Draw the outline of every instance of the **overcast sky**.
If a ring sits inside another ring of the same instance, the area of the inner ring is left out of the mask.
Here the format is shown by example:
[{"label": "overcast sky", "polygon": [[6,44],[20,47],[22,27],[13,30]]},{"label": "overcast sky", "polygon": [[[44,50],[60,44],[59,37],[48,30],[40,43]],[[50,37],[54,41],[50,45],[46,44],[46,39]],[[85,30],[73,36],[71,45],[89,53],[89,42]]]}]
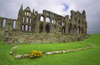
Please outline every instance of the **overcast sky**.
[{"label": "overcast sky", "polygon": [[77,11],[77,10],[81,12],[84,10],[86,11],[86,18],[88,26],[87,31],[88,34],[95,33],[100,33],[100,0],[0,0],[0,17],[4,17],[8,18],[17,19],[18,14],[18,10],[20,9],[21,4],[23,4],[23,8],[24,10],[27,6],[30,7],[31,11],[34,9],[40,13],[43,13],[41,12],[45,9],[53,12],[63,16],[68,15],[70,15],[70,11],[72,10]]}]

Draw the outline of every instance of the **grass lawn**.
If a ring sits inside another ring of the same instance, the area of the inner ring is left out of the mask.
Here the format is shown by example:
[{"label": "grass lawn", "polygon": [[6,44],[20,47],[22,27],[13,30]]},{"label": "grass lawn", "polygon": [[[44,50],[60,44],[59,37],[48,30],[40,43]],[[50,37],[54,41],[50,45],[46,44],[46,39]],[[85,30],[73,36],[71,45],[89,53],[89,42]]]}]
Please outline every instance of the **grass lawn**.
[{"label": "grass lawn", "polygon": [[15,58],[9,55],[9,52],[11,48],[12,47],[17,45],[5,45],[1,44],[4,42],[2,41],[0,41],[0,65],[33,65],[31,64],[36,65],[100,65],[100,34],[91,34],[93,35],[89,38],[83,41],[76,42],[66,43],[61,43],[45,44],[20,44],[22,45],[14,50],[16,53],[17,54],[30,53],[31,50],[35,50],[39,51],[37,50],[44,52],[42,53],[49,51],[57,50],[61,50],[74,49],[82,47],[86,47],[89,46],[87,45],[91,43],[96,47],[89,49],[87,49],[79,51],[66,53],[59,54],[49,55],[45,55],[41,56],[41,58],[32,59],[28,58],[16,60]]}]

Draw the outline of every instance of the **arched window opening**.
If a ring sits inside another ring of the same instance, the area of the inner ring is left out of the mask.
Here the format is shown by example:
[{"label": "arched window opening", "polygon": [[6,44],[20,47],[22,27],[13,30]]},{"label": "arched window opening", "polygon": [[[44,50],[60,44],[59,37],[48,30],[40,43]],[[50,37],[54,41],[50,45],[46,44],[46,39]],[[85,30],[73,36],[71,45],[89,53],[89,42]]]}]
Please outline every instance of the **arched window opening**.
[{"label": "arched window opening", "polygon": [[24,25],[22,25],[22,31],[24,31]]},{"label": "arched window opening", "polygon": [[62,28],[62,33],[65,33],[65,27]]},{"label": "arched window opening", "polygon": [[47,33],[51,32],[50,31],[50,28],[48,24],[47,24],[45,28]]},{"label": "arched window opening", "polygon": [[31,31],[31,26],[29,26],[29,31]]},{"label": "arched window opening", "polygon": [[64,23],[62,21],[62,26],[64,26]]},{"label": "arched window opening", "polygon": [[76,25],[74,25],[74,29],[73,32],[76,33]]},{"label": "arched window opening", "polygon": [[78,34],[79,32],[79,27],[78,29]]},{"label": "arched window opening", "polygon": [[25,28],[26,32],[28,29],[28,25],[26,25],[26,30]]},{"label": "arched window opening", "polygon": [[76,23],[76,19],[75,17],[74,23]]},{"label": "arched window opening", "polygon": [[44,19],[42,15],[40,18],[40,21],[44,21]]},{"label": "arched window opening", "polygon": [[26,19],[26,23],[28,23],[28,16]]},{"label": "arched window opening", "polygon": [[53,19],[52,22],[53,24]]},{"label": "arched window opening", "polygon": [[15,29],[16,25],[16,21],[14,21],[13,24],[13,29]]},{"label": "arched window opening", "polygon": [[6,19],[3,19],[3,27],[5,27],[6,23]]},{"label": "arched window opening", "polygon": [[52,23],[56,24],[56,20],[52,20]]},{"label": "arched window opening", "polygon": [[48,18],[46,18],[46,22],[49,22],[50,24],[50,19]]},{"label": "arched window opening", "polygon": [[25,17],[23,17],[23,23],[25,21]]},{"label": "arched window opening", "polygon": [[26,11],[25,14],[26,16]]},{"label": "arched window opening", "polygon": [[28,13],[27,11],[27,15],[28,17]]},{"label": "arched window opening", "polygon": [[30,15],[31,17],[31,12]]},{"label": "arched window opening", "polygon": [[72,26],[71,22],[68,26],[68,32],[71,33],[72,33]]},{"label": "arched window opening", "polygon": [[39,31],[39,33],[42,33],[43,31],[43,26],[44,25],[40,24]]},{"label": "arched window opening", "polygon": [[80,25],[78,28],[78,33],[82,33],[80,31]]},{"label": "arched window opening", "polygon": [[31,22],[31,17],[30,19],[30,24]]}]

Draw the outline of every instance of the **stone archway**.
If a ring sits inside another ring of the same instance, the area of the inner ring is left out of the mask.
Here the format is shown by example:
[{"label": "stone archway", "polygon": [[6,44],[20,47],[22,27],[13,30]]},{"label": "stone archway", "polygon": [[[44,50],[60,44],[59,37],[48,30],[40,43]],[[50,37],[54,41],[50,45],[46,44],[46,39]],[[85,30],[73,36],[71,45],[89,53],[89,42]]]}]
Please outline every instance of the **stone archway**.
[{"label": "stone archway", "polygon": [[50,31],[50,27],[48,23],[45,28],[46,32],[49,33]]},{"label": "stone archway", "polygon": [[78,33],[81,33],[81,28],[82,27],[78,26]]},{"label": "stone archway", "polygon": [[72,30],[72,26],[71,22],[68,26],[68,33],[73,33]]},{"label": "stone archway", "polygon": [[76,33],[77,33],[76,29],[76,25],[74,25],[74,27],[73,32]]},{"label": "stone archway", "polygon": [[65,26],[63,26],[62,29],[62,33],[65,33]]},{"label": "stone archway", "polygon": [[42,33],[43,31],[43,24],[41,23],[39,27],[39,33]]}]

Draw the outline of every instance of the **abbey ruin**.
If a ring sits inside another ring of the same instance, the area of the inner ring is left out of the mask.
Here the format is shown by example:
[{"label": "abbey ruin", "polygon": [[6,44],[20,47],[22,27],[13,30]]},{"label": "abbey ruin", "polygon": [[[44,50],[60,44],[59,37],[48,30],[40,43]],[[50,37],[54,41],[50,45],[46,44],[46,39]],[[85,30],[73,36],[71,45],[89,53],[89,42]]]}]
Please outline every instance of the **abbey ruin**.
[{"label": "abbey ruin", "polygon": [[[4,35],[4,43],[2,44],[14,44],[31,43],[53,43],[73,41],[77,41],[78,37],[79,37],[83,36],[87,34],[87,28],[86,13],[84,9],[81,14],[79,11],[75,12],[76,11],[71,10],[71,15],[69,19],[69,15],[66,15],[65,17],[49,11],[45,10],[43,10],[43,13],[39,13],[33,9],[32,13],[29,7],[27,7],[27,8],[23,10],[23,5],[21,5],[21,6],[18,13],[18,18],[16,19],[12,19],[1,17],[0,18],[0,35]],[[67,35],[72,35],[74,36],[69,36]]]}]

